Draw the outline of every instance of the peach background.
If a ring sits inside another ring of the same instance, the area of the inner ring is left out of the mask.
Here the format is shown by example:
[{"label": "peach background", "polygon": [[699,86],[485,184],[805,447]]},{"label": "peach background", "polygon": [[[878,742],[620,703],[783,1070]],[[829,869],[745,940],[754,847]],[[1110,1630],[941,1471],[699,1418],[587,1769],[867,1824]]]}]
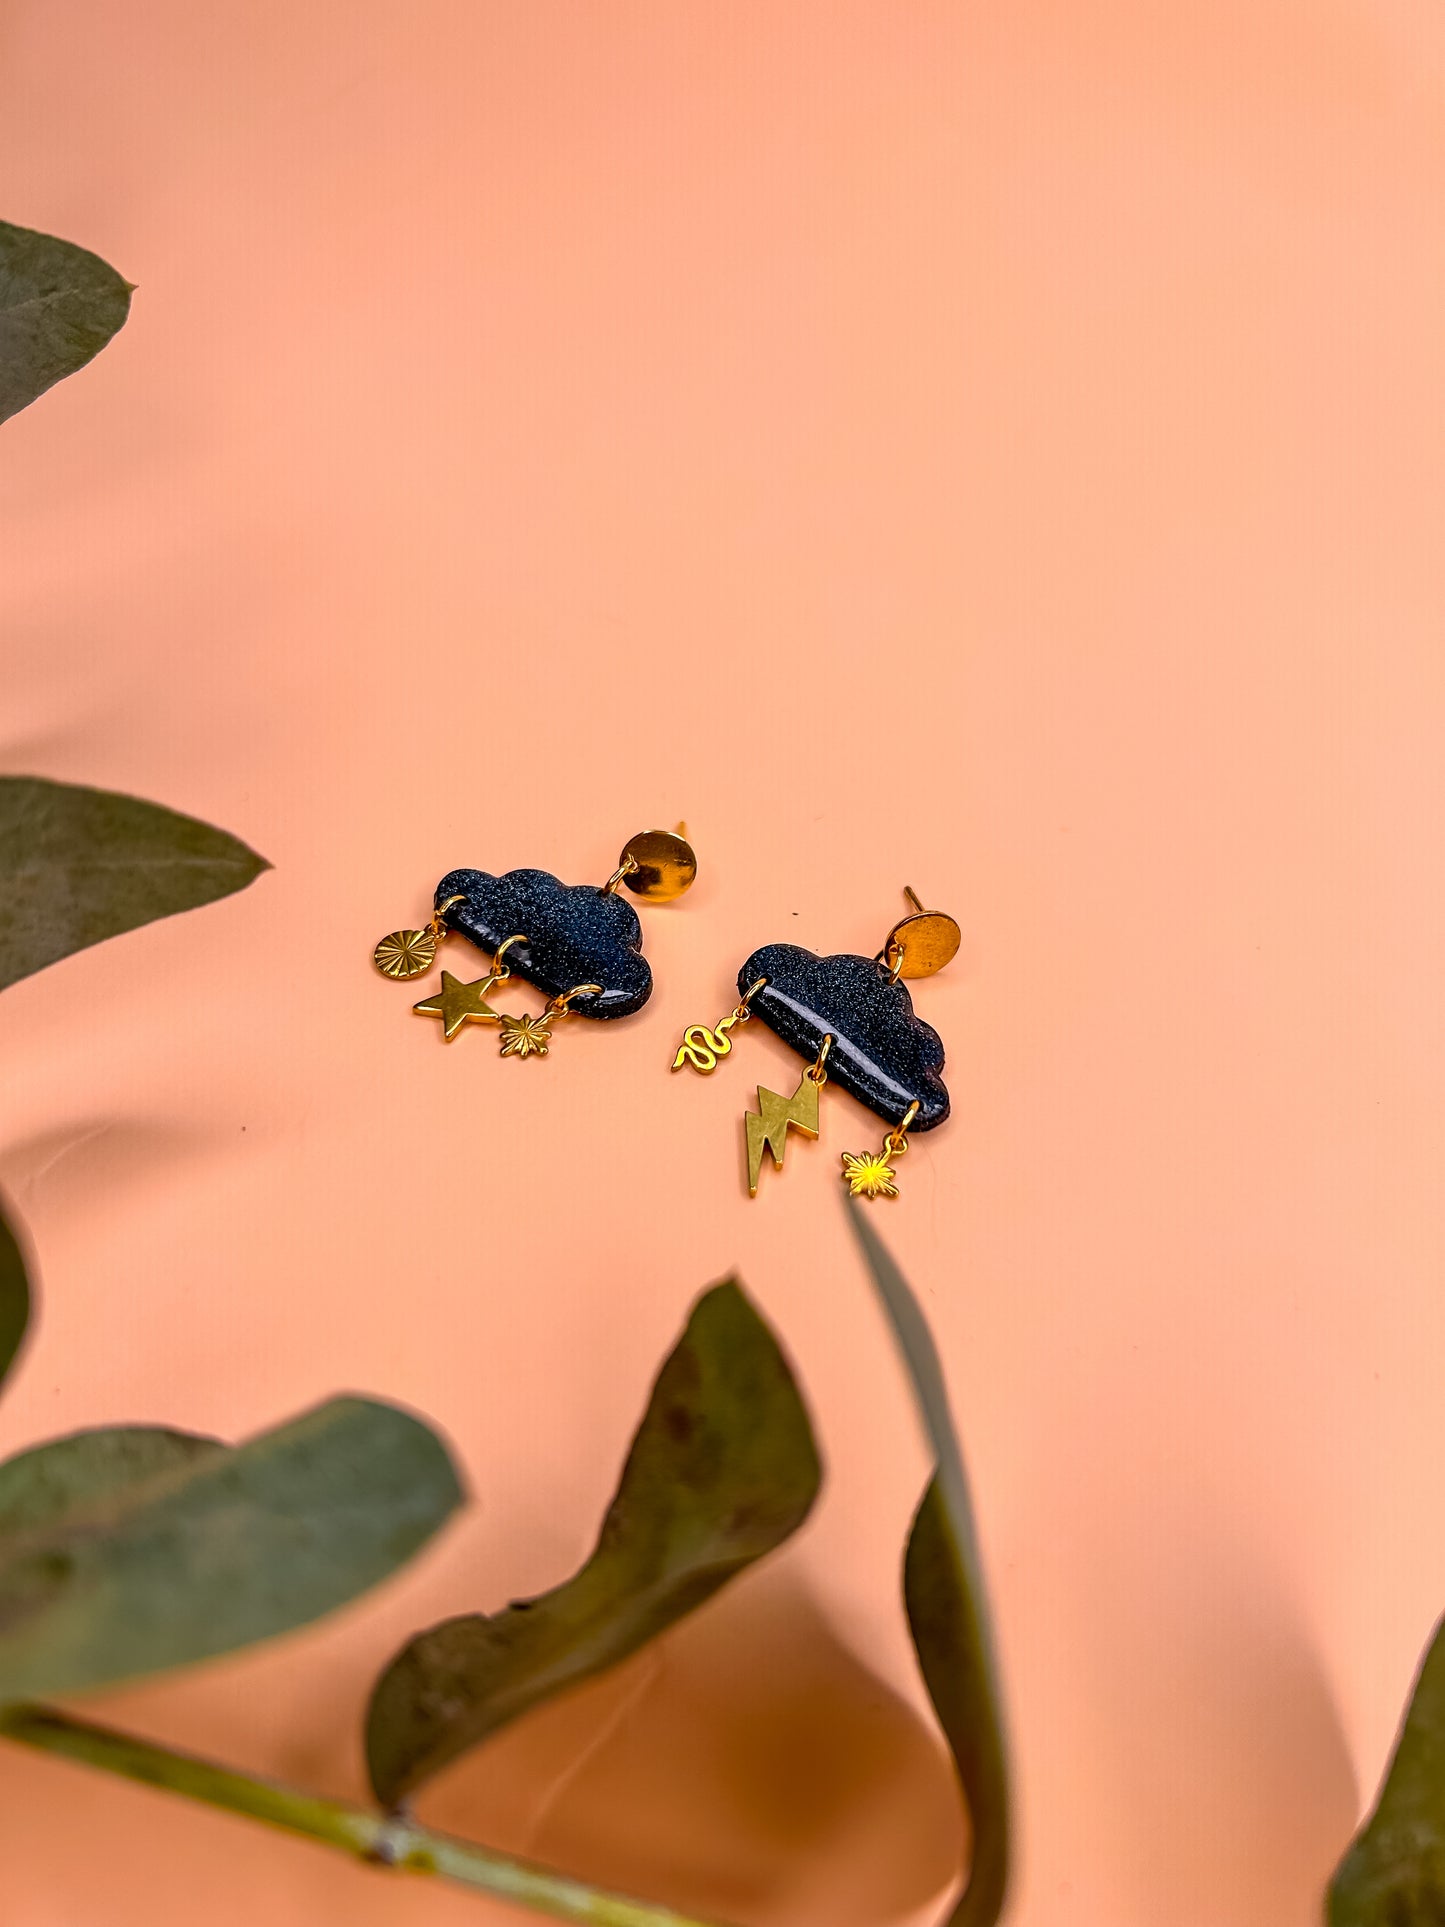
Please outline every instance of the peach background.
[{"label": "peach background", "polygon": [[[756,1033],[709,1083],[666,1073],[679,1027],[720,1014],[745,951],[766,939],[871,949],[913,884],[964,922],[965,958],[918,997],[948,1039],[955,1120],[917,1145],[884,1226],[934,1316],[967,1440],[996,1595],[1021,1791],[1020,1927],[1302,1927],[1378,1773],[1415,1657],[1445,1596],[1441,821],[1445,30],[1435,0],[1002,0],[989,4],[627,4],[9,0],[0,10],[0,213],[96,246],[140,285],[130,327],[100,362],[2,431],[4,765],[152,794],[246,834],[277,867],[245,896],[78,957],[0,999],[0,1171],[43,1255],[43,1323],[0,1417],[4,1449],[80,1424],[148,1418],[241,1435],[342,1386],[409,1400],[451,1433],[477,1504],[404,1579],[337,1622],[263,1652],[104,1703],[136,1728],[338,1791],[360,1790],[357,1719],[367,1680],[408,1628],[552,1584],[583,1554],[650,1375],[698,1288],[736,1264],[791,1346],[832,1468],[826,1505],[789,1553],[632,1669],[505,1738],[427,1798],[437,1821],[762,1927],[933,1921],[960,1842],[896,1603],[898,1553],[926,1459],[835,1203],[837,1154],[877,1130],[845,1097],[754,1205],[738,1182],[738,1118],[756,1080],[786,1080],[786,1053]],[[366,957],[451,865],[535,863],[600,881],[630,830],[684,815],[705,866],[691,898],[645,917],[657,996],[625,1026],[572,1026],[546,1064],[504,1065],[481,1034],[445,1050]],[[0,1752],[7,1922],[395,1927],[514,1918],[63,1766]]]}]

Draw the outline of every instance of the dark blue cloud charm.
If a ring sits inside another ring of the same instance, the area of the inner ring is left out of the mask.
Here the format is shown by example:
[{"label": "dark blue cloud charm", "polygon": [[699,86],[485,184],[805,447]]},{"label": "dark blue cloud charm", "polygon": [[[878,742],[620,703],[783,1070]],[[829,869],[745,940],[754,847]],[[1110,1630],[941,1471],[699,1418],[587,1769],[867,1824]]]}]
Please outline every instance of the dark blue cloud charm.
[{"label": "dark blue cloud charm", "polygon": [[489,954],[518,932],[527,939],[508,948],[505,961],[518,975],[553,997],[584,983],[601,984],[601,994],[580,996],[570,1007],[577,1016],[598,1019],[624,1018],[641,1008],[652,994],[652,970],[641,953],[642,927],[634,907],[622,897],[593,885],[565,885],[547,871],[522,868],[497,876],[472,868],[450,872],[436,887],[437,909],[452,895],[463,898],[445,912],[445,923]]},{"label": "dark blue cloud charm", "polygon": [[794,1050],[810,1062],[816,1059],[826,1034],[834,1038],[826,1066],[828,1077],[890,1124],[897,1127],[913,1102],[920,1107],[910,1130],[927,1131],[943,1123],[949,1115],[949,1097],[941,1076],[945,1051],[937,1031],[915,1015],[909,991],[902,982],[889,983],[889,973],[877,960],[852,954],[823,956],[790,944],[772,944],[753,952],[738,974],[738,989],[743,995],[758,978],[766,978],[765,987],[752,999],[751,1010]]}]

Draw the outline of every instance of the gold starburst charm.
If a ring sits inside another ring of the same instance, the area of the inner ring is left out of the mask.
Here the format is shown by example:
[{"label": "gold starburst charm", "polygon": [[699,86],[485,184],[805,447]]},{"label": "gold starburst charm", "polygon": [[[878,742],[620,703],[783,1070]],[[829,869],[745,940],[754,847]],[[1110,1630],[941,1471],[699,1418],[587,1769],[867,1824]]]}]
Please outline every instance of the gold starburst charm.
[{"label": "gold starburst charm", "polygon": [[391,979],[407,980],[423,975],[432,967],[437,947],[437,935],[429,929],[406,929],[392,932],[378,943],[373,953],[376,968]]},{"label": "gold starburst charm", "polygon": [[442,991],[412,1006],[416,1012],[440,1017],[443,1023],[443,1038],[450,1042],[467,1022],[503,1024],[506,1020],[486,1002],[487,995],[509,974],[494,971],[482,978],[469,983],[461,982],[444,969],[441,977]]},{"label": "gold starburst charm", "polygon": [[501,1055],[523,1058],[533,1055],[544,1056],[548,1054],[551,1038],[551,1023],[545,1014],[541,1016],[504,1017],[501,1021]]},{"label": "gold starburst charm", "polygon": [[842,1153],[842,1175],[852,1197],[872,1200],[881,1197],[894,1198],[899,1196],[893,1162],[907,1153],[909,1146],[907,1132],[917,1115],[921,1105],[915,1100],[907,1109],[899,1125],[886,1133],[879,1151],[862,1154]]},{"label": "gold starburst charm", "polygon": [[842,1153],[843,1180],[849,1185],[850,1195],[871,1200],[880,1197],[898,1197],[894,1168],[889,1163],[887,1150],[862,1154]]}]

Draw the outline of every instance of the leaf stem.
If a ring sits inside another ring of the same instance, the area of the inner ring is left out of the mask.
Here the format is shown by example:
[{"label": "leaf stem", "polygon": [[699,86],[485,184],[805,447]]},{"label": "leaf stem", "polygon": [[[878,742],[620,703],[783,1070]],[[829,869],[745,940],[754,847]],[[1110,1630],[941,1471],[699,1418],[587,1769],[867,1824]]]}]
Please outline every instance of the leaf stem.
[{"label": "leaf stem", "polygon": [[0,1707],[0,1738],[75,1761],[321,1842],[381,1869],[431,1875],[585,1927],[715,1927],[658,1905],[605,1892],[556,1872],[423,1827],[404,1817],[385,1815],[353,1803],[329,1799],[237,1771],[45,1707],[17,1704]]}]

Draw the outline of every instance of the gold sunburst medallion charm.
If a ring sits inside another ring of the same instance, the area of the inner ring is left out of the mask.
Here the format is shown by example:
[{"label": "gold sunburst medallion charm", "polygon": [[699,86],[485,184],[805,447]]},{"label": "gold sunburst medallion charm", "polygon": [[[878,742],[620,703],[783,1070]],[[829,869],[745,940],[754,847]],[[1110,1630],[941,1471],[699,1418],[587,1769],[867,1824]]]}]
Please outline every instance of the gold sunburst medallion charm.
[{"label": "gold sunburst medallion charm", "polygon": [[525,1016],[502,1018],[500,1054],[504,1057],[510,1056],[524,1058],[532,1055],[547,1056],[551,1039],[551,1026],[546,1017]]},{"label": "gold sunburst medallion charm", "polygon": [[377,944],[374,953],[374,963],[381,973],[395,980],[408,980],[424,974],[432,967],[437,947],[437,936],[428,929],[408,929],[391,932]]},{"label": "gold sunburst medallion charm", "polygon": [[863,1154],[842,1153],[843,1181],[848,1184],[851,1196],[872,1200],[879,1197],[897,1197],[896,1173],[888,1161],[888,1150]]}]

